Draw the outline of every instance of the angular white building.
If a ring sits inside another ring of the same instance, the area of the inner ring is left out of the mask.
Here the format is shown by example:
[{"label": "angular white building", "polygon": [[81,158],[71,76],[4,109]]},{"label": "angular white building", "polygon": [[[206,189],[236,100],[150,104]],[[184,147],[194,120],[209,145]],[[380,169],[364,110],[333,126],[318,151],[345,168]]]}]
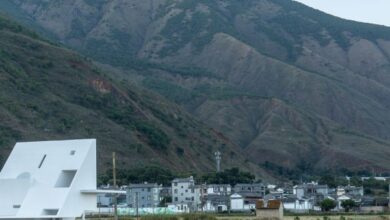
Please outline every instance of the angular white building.
[{"label": "angular white building", "polygon": [[96,191],[96,139],[86,139],[84,140],[52,141],[36,142],[17,143],[10,155],[0,174],[0,219],[34,219],[53,218],[72,219],[82,216],[85,211],[96,211],[96,193],[90,193]]}]

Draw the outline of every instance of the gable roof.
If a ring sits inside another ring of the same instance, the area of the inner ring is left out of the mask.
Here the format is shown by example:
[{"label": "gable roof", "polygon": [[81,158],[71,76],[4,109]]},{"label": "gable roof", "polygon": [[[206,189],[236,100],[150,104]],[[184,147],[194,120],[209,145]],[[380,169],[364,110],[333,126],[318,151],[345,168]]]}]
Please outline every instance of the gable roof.
[{"label": "gable roof", "polygon": [[256,209],[279,209],[281,207],[282,203],[280,200],[270,200],[266,201],[264,200],[257,200],[256,203]]}]

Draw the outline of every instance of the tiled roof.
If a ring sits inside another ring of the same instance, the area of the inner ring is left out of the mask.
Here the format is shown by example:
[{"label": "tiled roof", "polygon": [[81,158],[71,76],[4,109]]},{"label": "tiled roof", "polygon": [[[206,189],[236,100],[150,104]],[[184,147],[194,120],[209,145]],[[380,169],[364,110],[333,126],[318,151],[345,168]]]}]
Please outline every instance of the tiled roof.
[{"label": "tiled roof", "polygon": [[128,186],[129,189],[136,188],[151,188],[160,186],[156,183],[144,183],[140,184],[129,184],[129,188]]},{"label": "tiled roof", "polygon": [[282,203],[280,200],[270,200],[267,202],[266,202],[263,200],[258,200],[256,203],[256,209],[279,209]]}]

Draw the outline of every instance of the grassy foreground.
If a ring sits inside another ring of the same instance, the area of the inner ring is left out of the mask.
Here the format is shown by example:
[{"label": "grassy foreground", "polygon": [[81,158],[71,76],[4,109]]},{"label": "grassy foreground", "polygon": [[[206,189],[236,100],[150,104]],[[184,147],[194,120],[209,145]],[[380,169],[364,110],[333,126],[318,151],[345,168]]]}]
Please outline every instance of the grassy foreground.
[{"label": "grassy foreground", "polygon": [[390,220],[390,215],[345,215],[347,216],[340,215],[337,215],[333,216],[299,216],[298,218],[293,216],[290,216],[284,217],[284,219],[289,220],[298,220]]},{"label": "grassy foreground", "polygon": [[[182,215],[154,215],[142,216],[137,219],[140,220],[274,220],[272,219],[265,219],[259,218],[255,216],[218,216],[211,214],[186,214]],[[366,215],[356,215],[350,214],[352,215],[342,215],[322,216],[318,215],[314,216],[286,216],[282,219],[287,220],[390,220],[390,214]],[[134,217],[128,217],[120,216],[118,220],[138,220]],[[89,219],[110,220],[114,219],[111,217],[106,217],[102,218],[87,218]]]}]

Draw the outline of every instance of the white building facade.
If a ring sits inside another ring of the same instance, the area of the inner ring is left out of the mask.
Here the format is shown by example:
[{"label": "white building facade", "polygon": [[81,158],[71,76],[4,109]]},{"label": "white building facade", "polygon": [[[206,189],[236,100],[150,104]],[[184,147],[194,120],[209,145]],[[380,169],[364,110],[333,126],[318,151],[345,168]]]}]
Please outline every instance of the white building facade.
[{"label": "white building facade", "polygon": [[175,206],[177,211],[184,212],[198,211],[201,207],[201,196],[200,187],[196,186],[193,178],[192,176],[188,178],[178,178],[173,180],[172,183],[172,205]]},{"label": "white building facade", "polygon": [[0,174],[0,219],[40,219],[45,218],[74,219],[83,215],[84,211],[96,211],[96,194],[86,194],[82,191],[96,191],[96,140],[92,139],[84,140],[56,141],[33,142],[17,143],[14,148],[4,166]]}]

